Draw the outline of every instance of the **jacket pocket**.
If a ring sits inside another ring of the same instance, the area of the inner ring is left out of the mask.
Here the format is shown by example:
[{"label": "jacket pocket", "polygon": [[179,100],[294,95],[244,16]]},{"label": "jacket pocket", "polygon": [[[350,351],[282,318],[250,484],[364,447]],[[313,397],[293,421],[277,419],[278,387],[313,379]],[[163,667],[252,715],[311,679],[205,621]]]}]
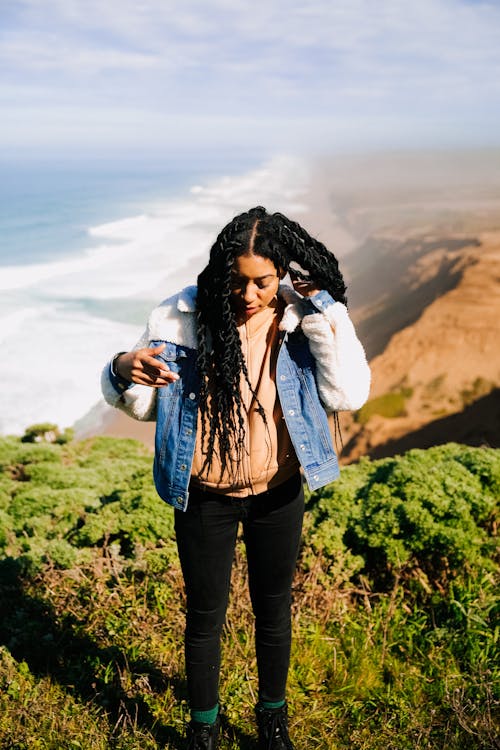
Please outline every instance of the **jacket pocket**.
[{"label": "jacket pocket", "polygon": [[159,340],[160,341],[151,341],[150,346],[155,347],[165,344],[165,348],[154,357],[157,359],[166,363],[170,370],[179,374],[183,361],[187,358],[187,354],[183,349],[183,348],[173,343]]}]

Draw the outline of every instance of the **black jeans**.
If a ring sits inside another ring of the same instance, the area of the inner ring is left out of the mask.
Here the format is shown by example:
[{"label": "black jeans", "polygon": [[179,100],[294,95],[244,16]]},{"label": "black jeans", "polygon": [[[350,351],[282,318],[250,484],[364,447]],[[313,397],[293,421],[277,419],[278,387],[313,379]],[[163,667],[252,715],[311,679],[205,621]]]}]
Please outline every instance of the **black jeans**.
[{"label": "black jeans", "polygon": [[209,710],[218,702],[220,659],[220,637],[227,609],[231,571],[239,522],[242,522],[247,555],[250,593],[255,620],[256,649],[259,683],[259,698],[270,702],[284,699],[290,656],[291,634],[291,588],[300,543],[304,505],[304,496],[301,477],[297,474],[278,487],[261,494],[239,499],[197,490],[191,490],[187,512],[175,510],[175,525],[178,549],[186,588],[187,604],[185,639],[185,652],[188,689],[191,710]]}]

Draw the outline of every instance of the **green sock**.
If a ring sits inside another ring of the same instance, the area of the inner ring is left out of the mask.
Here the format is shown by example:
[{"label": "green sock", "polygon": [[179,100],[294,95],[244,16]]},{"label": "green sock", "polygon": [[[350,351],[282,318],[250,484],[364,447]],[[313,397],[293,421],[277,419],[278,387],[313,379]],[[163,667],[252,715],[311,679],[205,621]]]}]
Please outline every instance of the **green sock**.
[{"label": "green sock", "polygon": [[260,701],[259,704],[262,708],[266,710],[277,709],[283,707],[285,704],[285,699],[283,699],[283,700],[275,702],[267,701]]},{"label": "green sock", "polygon": [[214,724],[217,718],[219,710],[219,704],[217,703],[214,708],[204,711],[195,710],[191,710],[191,719],[194,721],[199,723]]}]

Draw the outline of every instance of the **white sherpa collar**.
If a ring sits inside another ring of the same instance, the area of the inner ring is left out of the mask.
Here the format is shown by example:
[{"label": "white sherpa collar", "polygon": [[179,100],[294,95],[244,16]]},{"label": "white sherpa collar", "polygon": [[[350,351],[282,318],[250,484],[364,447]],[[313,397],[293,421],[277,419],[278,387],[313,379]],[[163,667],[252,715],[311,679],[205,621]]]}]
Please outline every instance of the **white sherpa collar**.
[{"label": "white sherpa collar", "polygon": [[191,313],[196,311],[197,287],[194,285],[183,288],[178,295],[177,305],[177,309],[181,312],[186,312]]},{"label": "white sherpa collar", "polygon": [[[166,340],[178,344],[195,348],[197,340],[195,322],[197,286],[188,286],[173,297],[166,300],[152,312],[148,325],[148,340]],[[281,331],[292,332],[299,326],[304,314],[303,307],[304,299],[289,286],[280,283],[278,295],[286,304],[283,316],[279,326]]]},{"label": "white sherpa collar", "polygon": [[300,295],[291,287],[281,283],[279,287],[278,296],[286,302],[286,306],[279,326],[280,330],[290,333],[296,330],[300,323],[304,315],[303,306],[304,298]]}]

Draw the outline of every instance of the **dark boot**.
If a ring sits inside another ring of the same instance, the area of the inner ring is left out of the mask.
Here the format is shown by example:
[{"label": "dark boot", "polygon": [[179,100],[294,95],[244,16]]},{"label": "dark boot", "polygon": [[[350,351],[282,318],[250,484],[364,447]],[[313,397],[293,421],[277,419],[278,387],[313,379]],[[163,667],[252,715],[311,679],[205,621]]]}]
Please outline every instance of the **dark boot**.
[{"label": "dark boot", "polygon": [[255,710],[258,724],[259,744],[259,750],[295,750],[288,733],[288,721],[287,706],[285,702],[285,705],[276,709],[265,709],[257,705]]},{"label": "dark boot", "polygon": [[218,738],[220,726],[220,716],[218,716],[214,724],[209,724],[192,721],[188,724],[187,733],[187,739],[186,750],[216,750],[218,743]]}]

